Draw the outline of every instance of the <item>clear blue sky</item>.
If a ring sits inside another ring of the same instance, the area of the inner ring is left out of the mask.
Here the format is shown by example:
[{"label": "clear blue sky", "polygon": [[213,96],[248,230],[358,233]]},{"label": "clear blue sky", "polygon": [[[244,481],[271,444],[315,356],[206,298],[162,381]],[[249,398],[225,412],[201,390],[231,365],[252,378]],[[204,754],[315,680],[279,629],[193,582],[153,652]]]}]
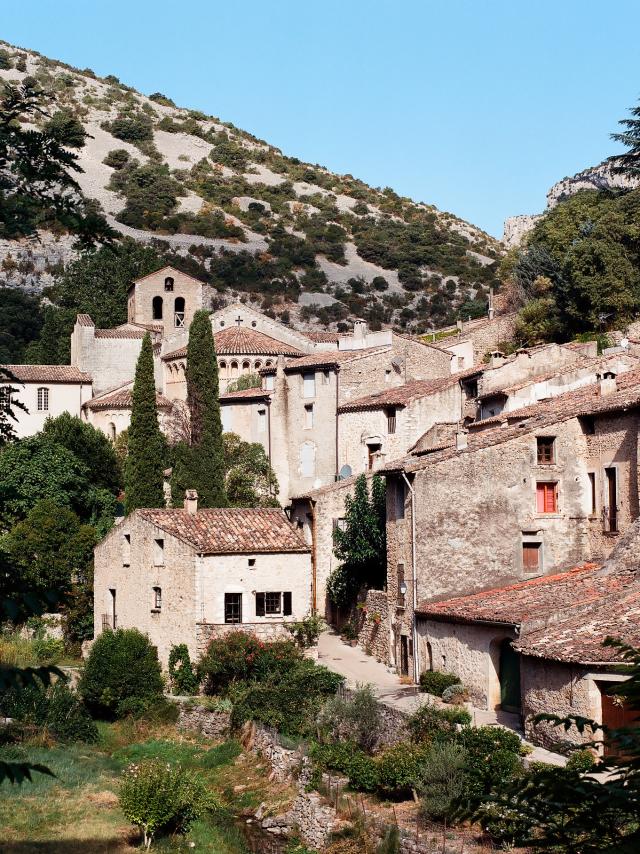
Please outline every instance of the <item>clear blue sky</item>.
[{"label": "clear blue sky", "polygon": [[179,104],[219,116],[281,148],[287,154],[343,172],[448,210],[500,236],[505,216],[542,210],[549,185],[615,152],[608,135],[640,95],[639,0],[534,0],[203,0],[59,0],[3,1],[0,19],[0,38],[104,75],[110,73],[147,94],[160,90]]}]

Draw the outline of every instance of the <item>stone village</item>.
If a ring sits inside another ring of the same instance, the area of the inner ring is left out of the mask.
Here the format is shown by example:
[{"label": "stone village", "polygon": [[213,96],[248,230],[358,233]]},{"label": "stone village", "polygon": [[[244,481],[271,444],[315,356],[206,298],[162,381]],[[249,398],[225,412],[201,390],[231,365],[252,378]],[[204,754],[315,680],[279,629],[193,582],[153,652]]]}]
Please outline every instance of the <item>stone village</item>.
[{"label": "stone village", "polygon": [[[595,342],[540,345],[505,357],[496,347],[508,337],[514,316],[494,311],[428,343],[388,331],[372,332],[360,321],[349,334],[301,332],[238,302],[210,313],[218,364],[223,429],[262,446],[278,478],[281,509],[198,509],[198,495],[188,490],[182,507],[138,510],[121,520],[95,549],[95,636],[108,627],[137,627],[148,634],[165,666],[171,645],[184,642],[195,657],[214,636],[241,626],[263,638],[280,635],[286,622],[316,611],[338,625],[343,616],[327,603],[326,582],[336,563],[332,540],[358,476],[385,475],[387,493],[387,576],[384,590],[368,590],[362,607],[379,618],[362,622],[358,644],[399,675],[415,682],[424,670],[449,671],[461,678],[477,708],[517,712],[531,741],[553,748],[554,728],[530,722],[537,712],[580,715],[618,725],[627,712],[600,690],[616,678],[617,651],[601,645],[611,633],[631,644],[640,643],[640,586],[633,561],[640,539],[639,469],[640,349],[632,328],[599,356]],[[135,365],[146,333],[152,338],[158,411],[162,429],[170,437],[185,410],[187,335],[194,312],[212,304],[208,286],[168,266],[135,282],[129,291],[127,324],[111,329],[97,329],[90,315],[78,314],[71,339],[71,365],[9,365],[16,397],[27,409],[17,411],[19,437],[35,434],[49,416],[76,414],[114,439],[129,426]],[[260,387],[227,391],[228,384],[249,373],[261,377]]]}]

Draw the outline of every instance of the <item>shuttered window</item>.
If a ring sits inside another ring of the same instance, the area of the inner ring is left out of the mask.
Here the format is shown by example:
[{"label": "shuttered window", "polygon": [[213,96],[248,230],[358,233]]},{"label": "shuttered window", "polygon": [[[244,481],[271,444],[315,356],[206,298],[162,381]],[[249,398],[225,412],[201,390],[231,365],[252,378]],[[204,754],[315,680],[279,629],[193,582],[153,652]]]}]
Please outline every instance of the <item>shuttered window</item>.
[{"label": "shuttered window", "polygon": [[525,573],[534,573],[540,571],[540,543],[533,543],[527,542],[523,544],[523,569]]},{"label": "shuttered window", "polygon": [[538,465],[549,465],[555,463],[555,441],[553,437],[537,437],[537,461]]},{"label": "shuttered window", "polygon": [[225,623],[230,624],[238,624],[242,622],[242,593],[226,593],[224,602],[225,610]]},{"label": "shuttered window", "polygon": [[283,592],[282,597],[282,606],[283,616],[288,616],[292,615],[292,592]]},{"label": "shuttered window", "polygon": [[305,372],[303,375],[303,398],[311,398],[315,397],[315,372]]},{"label": "shuttered window", "polygon": [[537,513],[557,513],[557,483],[552,482],[537,483]]}]

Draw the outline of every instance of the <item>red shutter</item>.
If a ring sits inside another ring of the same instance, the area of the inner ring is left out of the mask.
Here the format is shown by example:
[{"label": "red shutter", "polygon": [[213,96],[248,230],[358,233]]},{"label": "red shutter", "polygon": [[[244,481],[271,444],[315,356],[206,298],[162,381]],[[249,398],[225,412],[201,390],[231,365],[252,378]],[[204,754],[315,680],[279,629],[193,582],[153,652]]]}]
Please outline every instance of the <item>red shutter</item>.
[{"label": "red shutter", "polygon": [[557,512],[557,483],[537,483],[537,513],[553,513]]}]

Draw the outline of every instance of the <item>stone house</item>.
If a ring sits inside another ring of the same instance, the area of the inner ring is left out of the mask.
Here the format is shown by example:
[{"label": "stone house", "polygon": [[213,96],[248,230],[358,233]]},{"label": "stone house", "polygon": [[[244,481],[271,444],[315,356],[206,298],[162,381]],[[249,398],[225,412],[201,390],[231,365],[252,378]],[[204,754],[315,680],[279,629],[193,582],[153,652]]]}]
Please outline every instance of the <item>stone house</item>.
[{"label": "stone house", "polygon": [[280,509],[198,509],[196,494],[188,491],[184,509],[138,509],[113,529],[95,549],[94,592],[94,637],[110,627],[137,628],[149,635],[165,667],[172,645],[186,642],[192,659],[197,658],[212,638],[240,628],[267,639],[286,634],[285,623],[303,618],[310,611],[312,578],[309,547]]},{"label": "stone house", "polygon": [[54,418],[64,413],[79,417],[83,404],[92,397],[92,376],[72,366],[54,365],[3,365],[14,379],[0,379],[0,407],[11,407],[15,420],[10,422],[18,438],[22,438],[33,435],[42,429],[47,418]]},{"label": "stone house", "polygon": [[[387,477],[387,523],[389,623],[389,662],[417,674],[427,666],[416,641],[413,609],[418,603],[510,584],[594,560],[606,559],[620,534],[638,517],[638,424],[640,396],[640,371],[628,371],[616,380],[605,379],[597,385],[574,391],[521,411],[519,422],[474,434],[458,433],[454,444],[444,449],[426,450],[382,467]],[[408,646],[413,646],[413,661],[407,661]],[[408,591],[404,599],[398,591],[401,585]]]},{"label": "stone house", "polygon": [[[97,395],[84,403],[81,412],[81,417],[100,430],[113,440],[130,426],[132,406],[132,397],[133,383],[130,382],[112,391]],[[172,402],[159,392],[156,392],[156,402],[160,427],[165,433],[170,431],[169,422],[172,410]]]},{"label": "stone house", "polygon": [[588,563],[571,570],[465,596],[419,604],[416,613],[418,638],[426,668],[455,673],[469,690],[474,703],[482,708],[497,708],[520,715],[528,739],[553,749],[566,743],[579,744],[592,738],[590,731],[581,735],[573,726],[569,731],[534,718],[541,713],[584,717],[611,727],[630,725],[637,715],[609,695],[613,684],[626,678],[617,668],[623,659],[618,649],[602,645],[609,635],[635,646],[640,642],[640,586],[637,575],[638,522],[635,523],[603,567]]}]

